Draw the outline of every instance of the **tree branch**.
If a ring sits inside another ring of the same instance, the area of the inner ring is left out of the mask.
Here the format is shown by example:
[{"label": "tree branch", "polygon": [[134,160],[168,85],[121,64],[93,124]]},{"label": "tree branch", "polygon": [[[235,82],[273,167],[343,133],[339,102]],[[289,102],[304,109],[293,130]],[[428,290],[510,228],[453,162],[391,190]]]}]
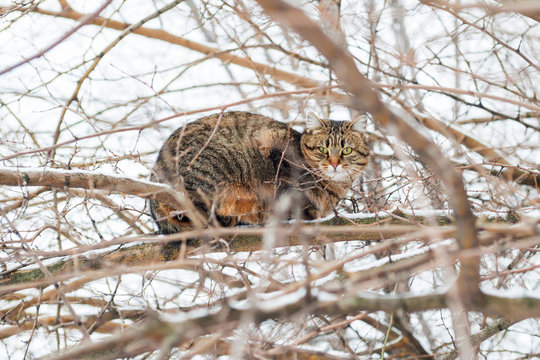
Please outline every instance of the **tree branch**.
[{"label": "tree branch", "polygon": [[80,23],[57,40],[39,52],[19,62],[0,71],[0,76],[17,68],[22,65],[27,63],[33,60],[41,57],[54,48],[60,44],[76,32],[81,28],[87,24],[91,23],[94,19],[98,18],[99,14],[108,6],[109,6],[112,0],[106,0],[97,10],[90,14],[79,17]]},{"label": "tree branch", "polygon": [[[38,268],[28,270],[6,271],[0,274],[1,296],[13,291],[39,286],[47,285],[59,280],[67,279],[88,270],[100,270],[120,265],[129,266],[137,266],[174,260],[178,258],[182,249],[178,246],[164,248],[163,244],[167,242],[192,240],[185,245],[184,257],[194,254],[200,254],[200,243],[193,239],[202,239],[222,238],[228,241],[228,250],[233,252],[244,251],[260,251],[263,245],[262,240],[265,232],[277,230],[273,228],[225,228],[197,230],[164,236],[149,236],[129,238],[118,238],[92,246],[76,249],[53,252],[48,252],[49,256],[81,255],[85,252],[136,242],[140,244],[103,253],[77,257],[61,260],[47,266],[49,273],[64,277],[43,282],[44,275],[42,270]],[[310,245],[318,245],[335,242],[346,241],[377,241],[413,232],[419,229],[418,226],[407,225],[361,226],[322,226],[304,227],[300,230],[294,226],[283,226],[277,229],[282,237],[286,239],[286,243],[275,243],[273,247],[302,245],[301,237],[308,237]],[[424,236],[433,234],[433,228],[426,231],[420,231],[414,239],[420,239]],[[216,247],[205,252],[222,252],[224,248]],[[358,220],[364,222],[377,222],[375,218]],[[445,233],[452,229],[442,228]],[[400,223],[398,219],[393,223]],[[9,287],[8,285],[22,285]],[[111,276],[106,273],[102,276]]]},{"label": "tree branch", "polygon": [[[164,340],[173,346],[215,331],[219,328],[225,330],[241,319],[252,319],[256,323],[260,323],[268,319],[279,318],[293,318],[304,313],[306,309],[310,309],[310,313],[330,315],[356,314],[362,311],[382,311],[391,312],[402,311],[407,313],[438,309],[447,307],[447,294],[439,293],[427,295],[381,295],[364,292],[347,295],[329,301],[330,294],[321,294],[308,298],[300,291],[295,294],[287,294],[288,301],[253,299],[238,306],[225,302],[217,312],[211,311],[203,315],[196,313],[189,313],[185,314],[186,319],[180,321],[168,320],[166,316],[161,316],[153,314],[137,325],[127,329],[122,333],[108,338],[102,341],[81,346],[63,353],[54,355],[56,360],[72,359],[84,356],[102,360],[133,356],[161,348]],[[540,317],[540,299],[528,298],[527,310],[531,310],[526,317]],[[509,305],[522,307],[522,303],[517,299],[512,299],[497,297],[497,301],[504,301]]]},{"label": "tree branch", "polygon": [[206,220],[195,208],[188,197],[184,192],[176,191],[166,184],[156,183],[119,176],[113,175],[108,175],[80,170],[66,170],[46,168],[20,168],[0,167],[0,184],[11,186],[45,186],[57,188],[80,188],[88,190],[105,190],[139,196],[145,199],[157,200],[174,208],[185,210],[187,216],[195,227],[201,227]]}]

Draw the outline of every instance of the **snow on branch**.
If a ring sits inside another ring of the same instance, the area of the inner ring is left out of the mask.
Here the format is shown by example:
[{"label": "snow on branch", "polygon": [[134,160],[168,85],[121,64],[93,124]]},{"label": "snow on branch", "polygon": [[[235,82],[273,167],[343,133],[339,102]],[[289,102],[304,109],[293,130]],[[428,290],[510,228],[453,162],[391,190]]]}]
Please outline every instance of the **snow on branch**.
[{"label": "snow on branch", "polygon": [[[313,313],[327,316],[349,314],[353,314],[363,311],[382,311],[411,313],[447,307],[448,296],[444,293],[424,295],[378,295],[370,293],[362,293],[350,294],[336,298],[330,294],[324,294],[307,296],[305,291],[301,290],[281,296],[275,296],[270,300],[253,298],[240,304],[233,301],[223,302],[220,308],[183,314],[181,320],[157,314],[149,314],[144,321],[117,335],[55,355],[56,360],[72,359],[84,356],[91,356],[96,359],[111,359],[134,356],[161,348],[164,342],[170,347],[180,345],[185,342],[194,340],[199,337],[218,331],[218,326],[234,327],[239,320],[249,318],[257,324],[269,319],[289,318],[294,317],[308,309]],[[487,297],[484,310],[495,308],[499,303],[503,303],[514,311],[505,315],[517,320],[531,316],[540,317],[540,298],[526,298],[516,299],[496,297]]]},{"label": "snow on branch", "polygon": [[22,168],[0,167],[0,185],[15,186],[45,186],[57,188],[75,188],[91,190],[105,190],[138,196],[147,199],[156,199],[174,208],[186,209],[186,215],[192,221],[195,226],[201,226],[205,220],[203,216],[198,212],[183,191],[178,191],[165,184],[157,183],[141,180],[135,180],[131,178],[114,175],[108,175],[95,172],[80,170],[69,170],[46,168]]}]

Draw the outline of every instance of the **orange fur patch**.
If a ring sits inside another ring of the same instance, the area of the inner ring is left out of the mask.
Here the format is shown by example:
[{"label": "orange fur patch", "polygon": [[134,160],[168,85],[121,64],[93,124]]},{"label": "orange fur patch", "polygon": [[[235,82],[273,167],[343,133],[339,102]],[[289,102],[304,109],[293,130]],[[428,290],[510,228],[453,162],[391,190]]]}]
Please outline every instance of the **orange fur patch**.
[{"label": "orange fur patch", "polygon": [[216,214],[220,216],[229,217],[233,218],[235,223],[240,222],[254,224],[263,224],[267,216],[263,204],[257,195],[256,191],[253,190],[244,186],[233,185],[229,185],[222,190],[218,195],[217,202]]}]

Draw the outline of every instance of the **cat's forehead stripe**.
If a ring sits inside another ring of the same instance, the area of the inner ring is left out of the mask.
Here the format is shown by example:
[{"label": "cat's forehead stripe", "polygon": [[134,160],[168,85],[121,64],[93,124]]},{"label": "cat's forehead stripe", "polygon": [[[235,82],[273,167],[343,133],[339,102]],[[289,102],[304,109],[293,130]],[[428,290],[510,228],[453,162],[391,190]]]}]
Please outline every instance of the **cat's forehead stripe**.
[{"label": "cat's forehead stripe", "polygon": [[343,138],[345,127],[347,123],[348,122],[341,121],[337,121],[329,120],[328,139],[328,145],[331,146],[343,146]]}]

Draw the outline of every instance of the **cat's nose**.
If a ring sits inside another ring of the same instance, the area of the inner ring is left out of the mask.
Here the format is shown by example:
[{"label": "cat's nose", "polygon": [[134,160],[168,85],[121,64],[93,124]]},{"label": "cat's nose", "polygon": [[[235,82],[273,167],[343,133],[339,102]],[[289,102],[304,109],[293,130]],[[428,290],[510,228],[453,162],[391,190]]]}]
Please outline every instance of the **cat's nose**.
[{"label": "cat's nose", "polygon": [[339,165],[339,160],[338,158],[334,156],[330,156],[328,160],[329,160],[330,165],[334,168],[335,171]]}]

